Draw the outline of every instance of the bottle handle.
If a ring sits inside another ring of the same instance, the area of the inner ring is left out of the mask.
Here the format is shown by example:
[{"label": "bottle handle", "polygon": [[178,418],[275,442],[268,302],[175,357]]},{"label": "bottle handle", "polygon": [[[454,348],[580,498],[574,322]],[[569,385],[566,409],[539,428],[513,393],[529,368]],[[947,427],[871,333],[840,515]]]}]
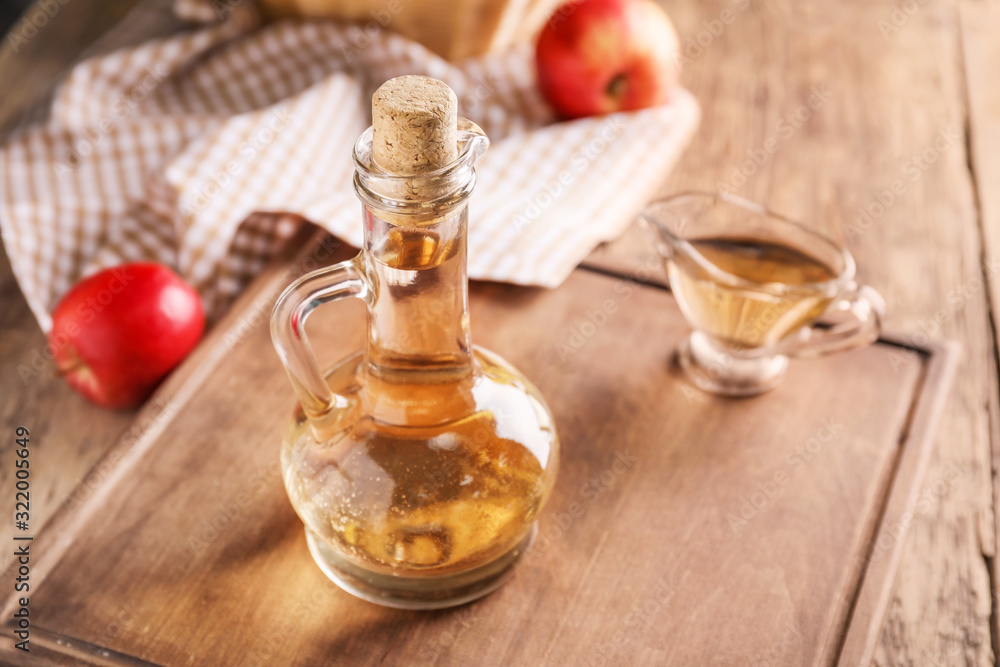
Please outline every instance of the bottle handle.
[{"label": "bottle handle", "polygon": [[884,298],[874,289],[866,285],[859,286],[852,282],[832,303],[820,320],[827,327],[807,326],[778,350],[782,354],[797,357],[816,357],[835,352],[867,346],[877,340],[880,334],[885,310]]},{"label": "bottle handle", "polygon": [[271,318],[270,327],[273,344],[297,394],[305,414],[315,429],[335,408],[346,406],[346,400],[334,394],[326,382],[306,333],[305,326],[307,318],[315,308],[323,304],[349,297],[358,297],[370,305],[374,291],[365,268],[365,258],[363,251],[352,259],[308,273],[289,285],[277,300]]}]

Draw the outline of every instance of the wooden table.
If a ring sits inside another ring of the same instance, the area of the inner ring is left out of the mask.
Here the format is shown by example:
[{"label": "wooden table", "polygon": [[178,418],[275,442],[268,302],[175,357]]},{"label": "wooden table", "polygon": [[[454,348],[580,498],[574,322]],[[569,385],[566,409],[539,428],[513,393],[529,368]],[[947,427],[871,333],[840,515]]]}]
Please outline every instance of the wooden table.
[{"label": "wooden table", "polygon": [[[862,278],[884,293],[890,306],[889,325],[915,344],[927,337],[960,339],[965,349],[954,388],[945,407],[920,510],[910,526],[888,616],[875,656],[875,664],[993,664],[998,639],[991,600],[995,600],[996,487],[991,473],[1000,448],[996,342],[991,315],[1000,305],[996,264],[1000,247],[1000,95],[994,81],[1000,58],[994,36],[1000,28],[1000,2],[910,3],[895,13],[892,4],[834,6],[815,0],[760,5],[731,2],[666,3],[688,54],[684,81],[703,105],[702,129],[663,192],[725,186],[788,214],[822,225],[845,241],[859,260]],[[3,289],[0,404],[6,430],[25,422],[37,437],[34,517],[37,522],[52,514],[94,462],[123,434],[128,438],[156,427],[156,406],[149,406],[136,424],[130,415],[105,413],[83,403],[57,380],[41,377],[22,382],[17,368],[44,344],[4,262],[1,276]],[[590,265],[618,275],[633,276],[646,258],[638,236],[631,235],[592,256]],[[0,73],[23,72],[41,59],[43,34],[26,50],[0,53]],[[12,511],[12,476],[0,478],[0,506]],[[516,307],[520,292],[494,287],[491,299]],[[70,5],[50,23],[52,30],[72,19]],[[9,461],[11,442],[0,443],[0,460]],[[9,544],[10,526],[0,524],[0,542]],[[811,94],[823,99],[805,117]],[[5,549],[0,566],[11,560]]]}]

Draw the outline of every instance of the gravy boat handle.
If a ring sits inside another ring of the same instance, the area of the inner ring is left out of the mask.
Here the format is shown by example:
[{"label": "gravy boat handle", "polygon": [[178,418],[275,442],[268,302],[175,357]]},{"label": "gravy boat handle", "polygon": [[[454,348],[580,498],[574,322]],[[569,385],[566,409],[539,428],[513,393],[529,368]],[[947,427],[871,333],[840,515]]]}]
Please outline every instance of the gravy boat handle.
[{"label": "gravy boat handle", "polygon": [[816,357],[828,354],[867,346],[875,342],[881,333],[885,309],[884,299],[874,288],[852,282],[837,297],[816,323],[802,328],[797,334],[788,338],[777,346],[776,352],[795,357]]}]

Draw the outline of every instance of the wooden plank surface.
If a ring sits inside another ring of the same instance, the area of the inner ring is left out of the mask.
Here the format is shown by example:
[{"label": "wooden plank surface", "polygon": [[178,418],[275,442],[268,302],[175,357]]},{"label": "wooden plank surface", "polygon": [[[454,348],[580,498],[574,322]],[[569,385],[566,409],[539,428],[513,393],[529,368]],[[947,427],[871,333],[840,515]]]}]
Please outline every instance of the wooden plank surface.
[{"label": "wooden plank surface", "polygon": [[[805,90],[819,80],[836,84],[832,101],[792,134],[737,192],[828,226],[856,224],[856,206],[869,205],[903,173],[907,159],[931,145],[938,127],[955,122],[963,128],[963,68],[968,79],[969,133],[925,170],[862,235],[848,239],[866,277],[889,297],[892,326],[913,332],[937,328],[936,335],[962,339],[966,349],[959,384],[947,407],[919,516],[914,519],[891,616],[878,657],[878,664],[992,664],[989,578],[996,541],[989,472],[1000,448],[988,411],[996,406],[995,346],[988,323],[987,292],[974,284],[996,246],[996,115],[995,2],[962,3],[960,25],[952,2],[927,2],[883,37],[879,21],[891,19],[892,3],[829,5],[816,1],[747,6],[686,65],[685,84],[696,93],[705,111],[701,132],[665,192],[688,187],[713,187],[778,129],[776,123],[803,104]],[[63,470],[49,492],[55,501],[66,495],[96,456],[77,458],[77,438],[49,438],[48,448]],[[684,3],[666,2],[685,45],[734,2]],[[104,447],[114,439],[100,436],[104,415],[89,408],[70,430]],[[61,414],[58,388],[38,396],[40,414]],[[973,174],[969,173],[964,147],[966,140],[972,148]],[[942,307],[947,310],[944,324],[934,328],[934,318]],[[977,179],[980,211],[969,191]],[[13,393],[3,392],[5,407],[14,405]],[[950,294],[970,295],[953,304]],[[634,273],[625,262],[618,269]],[[987,245],[979,246],[980,229]]]},{"label": "wooden plank surface", "polygon": [[[912,522],[914,514],[924,501],[927,494],[922,483],[934,451],[931,444],[936,435],[943,404],[949,395],[944,391],[934,392],[924,391],[915,405],[905,447],[894,471],[891,494],[886,500],[880,523],[873,538],[869,543],[869,551],[858,565],[863,568],[862,581],[851,610],[848,625],[838,658],[838,665],[845,667],[870,664],[879,648],[886,614],[895,591],[894,574],[905,552],[901,545]],[[930,349],[934,355],[927,365],[923,385],[949,385],[960,355],[960,346],[952,341],[931,344]],[[897,339],[896,344],[905,345],[903,341]]]},{"label": "wooden plank surface", "polygon": [[[13,518],[15,478],[7,464],[13,457],[13,435],[18,425],[30,425],[33,446],[31,463],[32,467],[31,522],[32,533],[37,533],[97,460],[131,427],[135,413],[103,411],[90,405],[54,374],[55,366],[47,356],[45,335],[40,330],[20,292],[5,253],[0,259],[0,362],[0,420],[7,437],[0,447],[4,471],[0,478],[0,515]],[[0,589],[8,590],[7,567],[13,560],[13,549],[4,548],[0,553]],[[0,543],[10,546],[14,530],[12,520],[6,519],[0,523]]]},{"label": "wooden plank surface", "polygon": [[[662,193],[722,187],[828,231],[848,244],[859,262],[861,278],[878,288],[889,304],[888,325],[913,343],[946,337],[962,341],[963,357],[954,391],[945,408],[925,491],[920,497],[886,628],[875,660],[878,665],[994,664],[997,628],[991,626],[991,579],[996,537],[993,486],[1000,450],[995,336],[984,278],[990,280],[995,314],[1000,276],[986,261],[1000,256],[997,130],[1000,125],[995,79],[998,65],[996,2],[962,3],[965,31],[961,34],[955,2],[918,3],[916,11],[893,13],[900,3],[748,3],[727,26],[709,25],[735,2],[698,3],[666,2],[684,45],[708,43],[689,52],[683,81],[703,105],[702,126]],[[587,263],[630,275],[644,275],[651,260],[646,237],[635,228],[621,241],[596,252]],[[815,88],[831,92],[796,128],[793,121]],[[773,138],[777,149],[762,157],[761,150]],[[965,144],[973,146],[971,165]],[[966,93],[971,116],[966,123]]]},{"label": "wooden plank surface", "polygon": [[[154,436],[128,445],[128,453],[95,493],[34,544],[39,556],[32,608],[41,629],[162,664],[268,664],[279,656],[284,664],[317,664],[335,654],[346,663],[487,664],[578,664],[629,659],[639,664],[733,664],[747,656],[787,664],[827,664],[836,658],[859,574],[895,466],[900,436],[907,429],[923,366],[918,354],[884,344],[833,359],[794,363],[784,386],[759,399],[736,401],[707,396],[680,382],[670,364],[670,354],[687,328],[666,291],[580,270],[556,292],[484,284],[473,291],[474,338],[511,359],[534,379],[551,403],[565,447],[556,493],[542,520],[538,548],[510,584],[478,604],[445,612],[419,613],[383,609],[352,598],[326,581],[307,553],[302,529],[281,488],[275,454],[293,398],[264,326],[247,326],[270,298],[265,289],[248,296],[187,366],[200,375],[163,388],[178,414]],[[327,356],[339,357],[363,343],[362,327],[345,328],[343,308],[330,308],[311,323],[316,341],[326,329]],[[615,302],[615,313],[567,351],[595,303]],[[905,364],[892,383],[880,382],[878,369],[896,354]],[[213,623],[191,624],[192,613]],[[266,278],[270,291],[282,281]]]},{"label": "wooden plank surface", "polygon": [[[960,2],[960,29],[964,55],[968,117],[969,157],[977,188],[980,227],[983,239],[982,250],[983,279],[989,299],[994,341],[994,359],[997,359],[997,329],[1000,310],[1000,153],[997,149],[1000,144],[1000,91],[996,84],[996,74],[1000,69],[1000,1],[980,2]],[[1000,479],[996,476],[1000,466],[1000,396],[992,391],[987,397],[993,446],[994,496],[994,519],[1000,526],[1000,515],[996,511],[1000,498]],[[993,587],[993,649],[995,656],[999,650],[1000,621],[996,612],[1000,588],[995,556],[989,561]],[[997,381],[997,367],[992,367],[994,385]]]}]

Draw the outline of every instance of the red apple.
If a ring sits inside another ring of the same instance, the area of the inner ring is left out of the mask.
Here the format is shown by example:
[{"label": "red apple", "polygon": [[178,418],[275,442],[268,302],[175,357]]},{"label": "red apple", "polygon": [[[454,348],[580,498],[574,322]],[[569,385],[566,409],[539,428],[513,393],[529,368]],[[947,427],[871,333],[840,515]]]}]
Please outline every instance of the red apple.
[{"label": "red apple", "polygon": [[644,108],[666,103],[680,73],[679,41],[672,24],[664,11],[650,0],[572,0],[555,11],[541,31],[536,46],[536,66],[540,88],[544,96],[561,116],[571,118]]},{"label": "red apple", "polygon": [[52,316],[53,322],[48,341],[59,372],[76,391],[94,403],[108,408],[127,408],[136,406],[146,399],[156,386],[196,345],[204,329],[205,319],[199,295],[166,266],[154,263],[129,263],[99,272],[79,282],[59,302]]}]

